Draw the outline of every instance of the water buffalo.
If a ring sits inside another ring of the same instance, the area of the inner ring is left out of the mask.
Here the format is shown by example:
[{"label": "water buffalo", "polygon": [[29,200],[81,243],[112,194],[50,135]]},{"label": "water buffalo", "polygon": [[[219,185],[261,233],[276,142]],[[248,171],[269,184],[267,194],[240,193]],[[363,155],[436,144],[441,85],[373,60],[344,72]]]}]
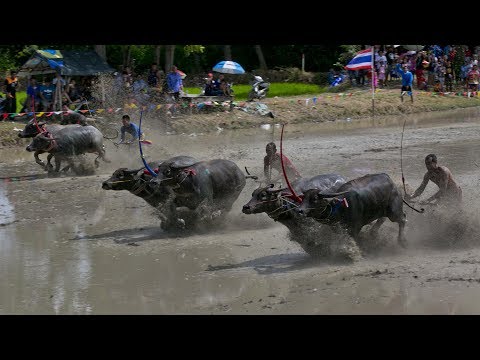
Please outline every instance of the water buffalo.
[{"label": "water buffalo", "polygon": [[60,121],[60,124],[64,125],[71,124],[78,124],[83,126],[88,125],[87,119],[83,114],[73,111],[69,110],[62,113],[63,117]]},{"label": "water buffalo", "polygon": [[104,162],[111,162],[105,156],[105,148],[103,142],[103,135],[99,130],[92,126],[69,125],[59,130],[55,134],[43,133],[37,134],[26,148],[27,151],[40,151],[47,152],[55,156],[55,172],[59,172],[62,159],[65,160],[70,164],[62,170],[64,171],[73,166],[73,157],[79,155],[87,153],[95,153],[99,155],[95,159],[95,167],[99,166],[98,158],[100,157]]},{"label": "water buffalo", "polygon": [[404,229],[406,221],[406,215],[403,211],[403,198],[397,186],[386,173],[366,175],[349,181],[339,187],[336,192],[327,192],[316,189],[307,190],[304,194],[304,198],[297,211],[322,223],[336,225],[346,230],[351,237],[357,242],[362,227],[376,220],[371,229],[371,233],[375,234],[388,217],[391,221],[399,224],[398,242],[402,247],[406,247],[406,240],[404,234]]},{"label": "water buffalo", "polygon": [[[45,131],[55,136],[57,132],[65,127],[65,125],[51,124],[47,125],[45,121],[39,121],[36,125],[33,119],[26,124],[24,129],[17,134],[21,138],[33,138],[38,134]],[[46,151],[41,150],[37,150],[34,154],[35,161],[46,170],[53,168],[51,164],[51,158],[53,157],[53,153],[50,153],[47,158],[47,165],[38,156]],[[80,126],[78,125],[69,125],[72,126]]]},{"label": "water buffalo", "polygon": [[[106,190],[126,190],[144,200],[150,205],[158,210],[158,214],[161,220],[161,229],[168,230],[175,228],[183,228],[185,225],[185,221],[177,217],[177,209],[178,205],[175,201],[175,194],[172,188],[168,186],[159,185],[149,181],[153,179],[151,174],[143,168],[131,170],[124,168],[120,168],[116,170],[109,179],[105,180],[102,184],[102,188]],[[199,161],[191,156],[177,156],[164,161],[153,162],[149,163],[149,167],[158,171],[159,167],[164,163],[181,163],[189,166]]]},{"label": "water buffalo", "polygon": [[194,218],[201,222],[210,221],[223,216],[231,210],[233,204],[237,199],[246,184],[246,177],[240,168],[232,161],[224,159],[215,159],[207,161],[201,161],[191,165],[187,165],[180,163],[167,162],[159,166],[159,171],[158,176],[152,180],[155,184],[169,186],[173,189],[176,195],[176,200],[179,206],[184,206],[194,211]]},{"label": "water buffalo", "polygon": [[[321,257],[326,258],[348,260],[357,260],[361,253],[355,243],[351,241],[345,244],[337,240],[334,242],[329,241],[331,237],[327,228],[323,225],[311,218],[304,216],[293,210],[300,205],[291,198],[291,193],[286,189],[274,189],[271,185],[255,189],[249,202],[242,207],[242,213],[249,214],[266,213],[269,217],[287,227],[289,231],[289,239],[296,242],[311,256],[317,258]],[[337,174],[325,174],[307,178],[301,178],[293,182],[292,186],[295,192],[300,196],[309,189],[317,189],[320,191],[336,191],[340,186],[346,182],[346,179]]]}]

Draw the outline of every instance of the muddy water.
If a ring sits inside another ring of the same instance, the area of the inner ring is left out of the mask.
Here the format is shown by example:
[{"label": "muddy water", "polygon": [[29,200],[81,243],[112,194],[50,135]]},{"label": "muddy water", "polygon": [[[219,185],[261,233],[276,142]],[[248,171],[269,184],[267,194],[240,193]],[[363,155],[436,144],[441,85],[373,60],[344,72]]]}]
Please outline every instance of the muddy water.
[{"label": "muddy water", "polygon": [[[285,126],[284,151],[305,177],[333,171],[350,178],[373,172],[387,172],[395,179],[400,180],[402,166],[407,183],[416,189],[425,171],[423,160],[426,154],[435,152],[441,163],[449,167],[464,190],[467,212],[462,215],[463,226],[468,229],[461,243],[455,233],[443,232],[442,222],[428,222],[418,214],[407,209],[407,235],[411,246],[405,251],[396,244],[397,225],[387,221],[381,231],[382,244],[358,263],[346,265],[312,261],[297,244],[288,240],[286,228],[264,215],[243,215],[241,208],[257,185],[249,181],[222,228],[212,229],[200,234],[187,233],[175,236],[162,232],[152,208],[142,200],[127,192],[102,190],[101,183],[118,167],[140,167],[142,163],[136,147],[117,149],[107,140],[107,153],[113,163],[102,163],[95,175],[48,178],[29,153],[22,149],[0,151],[0,314],[386,314],[456,314],[479,313],[480,277],[477,270],[480,260],[480,249],[477,245],[480,173],[480,120],[478,108],[393,118],[381,118]],[[261,174],[265,144],[273,139],[278,143],[281,127],[274,124],[257,129],[222,131],[209,135],[198,133],[166,135],[152,121],[146,128],[153,145],[143,147],[147,160],[159,160],[184,153],[203,159],[222,157],[233,160],[242,168],[246,165],[252,174]],[[432,195],[437,189],[430,183],[422,197]],[[405,118],[406,123],[400,159],[401,134]]]}]

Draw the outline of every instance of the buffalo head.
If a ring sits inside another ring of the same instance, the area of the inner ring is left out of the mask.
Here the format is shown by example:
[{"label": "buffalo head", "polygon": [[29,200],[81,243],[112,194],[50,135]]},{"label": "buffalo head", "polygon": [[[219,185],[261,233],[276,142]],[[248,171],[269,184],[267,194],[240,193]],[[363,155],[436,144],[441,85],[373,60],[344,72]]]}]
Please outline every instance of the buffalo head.
[{"label": "buffalo head", "polygon": [[141,177],[137,175],[139,171],[143,169],[143,167],[139,169],[130,170],[126,168],[120,168],[114,171],[114,172],[110,178],[106,180],[102,183],[102,188],[106,190],[128,190],[132,189],[136,181]]},{"label": "buffalo head", "polygon": [[242,211],[243,213],[248,214],[260,213],[264,212],[269,213],[282,206],[282,200],[280,195],[287,189],[273,189],[274,184],[270,184],[269,186],[258,188],[253,191],[252,197],[248,203],[243,206]]},{"label": "buffalo head", "polygon": [[52,142],[57,139],[51,137],[45,133],[39,133],[34,137],[32,141],[26,148],[26,150],[31,152],[34,151],[48,151],[51,146],[52,146]]}]

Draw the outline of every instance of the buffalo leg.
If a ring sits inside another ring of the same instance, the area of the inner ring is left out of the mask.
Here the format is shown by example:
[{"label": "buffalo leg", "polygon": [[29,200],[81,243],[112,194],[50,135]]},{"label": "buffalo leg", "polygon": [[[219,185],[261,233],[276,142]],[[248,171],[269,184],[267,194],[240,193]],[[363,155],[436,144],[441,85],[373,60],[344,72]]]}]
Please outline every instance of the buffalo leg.
[{"label": "buffalo leg", "polygon": [[57,156],[56,155],[54,160],[55,162],[55,169],[54,171],[58,173],[60,170],[61,165],[61,161],[60,157]]},{"label": "buffalo leg", "polygon": [[382,217],[382,218],[377,219],[373,226],[371,227],[370,231],[370,235],[373,236],[377,236],[379,229],[384,222],[386,221],[386,217]]},{"label": "buffalo leg", "polygon": [[40,159],[38,155],[43,153],[43,151],[36,151],[34,154],[34,156],[36,163],[43,167],[44,168],[46,168],[46,166],[44,162]]},{"label": "buffalo leg", "polygon": [[402,219],[398,221],[399,226],[398,241],[399,245],[404,248],[408,247],[407,246],[407,243],[404,232],[405,224],[406,223],[405,216],[406,218],[405,214],[402,215],[404,215]]},{"label": "buffalo leg", "polygon": [[51,153],[49,153],[47,157],[47,164],[45,166],[45,170],[50,171],[51,171],[52,168],[53,170],[53,165],[51,164],[51,160],[54,155]]}]

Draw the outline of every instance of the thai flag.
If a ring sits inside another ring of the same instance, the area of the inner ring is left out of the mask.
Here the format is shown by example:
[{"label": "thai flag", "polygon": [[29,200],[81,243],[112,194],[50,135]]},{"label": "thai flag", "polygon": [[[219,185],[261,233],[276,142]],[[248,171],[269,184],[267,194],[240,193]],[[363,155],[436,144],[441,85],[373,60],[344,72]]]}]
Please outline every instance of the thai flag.
[{"label": "thai flag", "polygon": [[345,69],[349,70],[370,69],[371,69],[372,65],[372,48],[370,48],[361,51],[357,53],[353,59],[345,66]]}]

